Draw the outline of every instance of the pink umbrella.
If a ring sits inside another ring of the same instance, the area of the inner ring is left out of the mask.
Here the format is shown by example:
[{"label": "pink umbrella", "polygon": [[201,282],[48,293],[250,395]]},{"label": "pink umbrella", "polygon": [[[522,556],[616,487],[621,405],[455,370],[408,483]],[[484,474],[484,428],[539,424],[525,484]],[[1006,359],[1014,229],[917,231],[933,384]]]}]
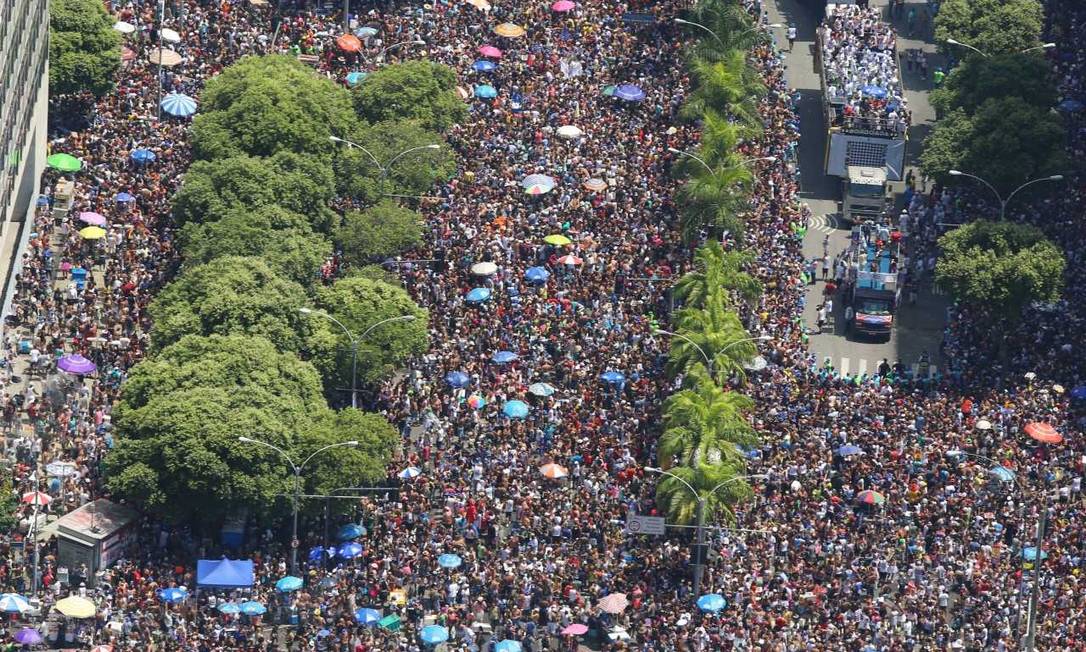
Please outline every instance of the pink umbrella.
[{"label": "pink umbrella", "polygon": [[598,603],[598,608],[607,613],[616,614],[623,612],[629,603],[627,597],[624,593],[612,593],[601,599]]},{"label": "pink umbrella", "polygon": [[570,0],[559,0],[554,2],[551,7],[553,11],[562,13],[570,11],[575,8],[576,4]]},{"label": "pink umbrella", "polygon": [[501,50],[493,46],[489,45],[484,45],[478,49],[479,54],[485,57],[496,58],[501,58],[503,54]]},{"label": "pink umbrella", "polygon": [[561,631],[562,635],[579,636],[585,634],[588,630],[587,625],[576,623],[568,626]]},{"label": "pink umbrella", "polygon": [[580,258],[571,254],[566,255],[561,257],[556,261],[561,264],[573,266],[579,265],[584,261]]},{"label": "pink umbrella", "polygon": [[30,492],[22,495],[22,502],[25,504],[32,505],[45,506],[51,503],[52,499],[50,495],[40,492]]},{"label": "pink umbrella", "polygon": [[82,222],[93,225],[102,226],[108,222],[105,217],[95,212],[81,212],[77,218]]}]

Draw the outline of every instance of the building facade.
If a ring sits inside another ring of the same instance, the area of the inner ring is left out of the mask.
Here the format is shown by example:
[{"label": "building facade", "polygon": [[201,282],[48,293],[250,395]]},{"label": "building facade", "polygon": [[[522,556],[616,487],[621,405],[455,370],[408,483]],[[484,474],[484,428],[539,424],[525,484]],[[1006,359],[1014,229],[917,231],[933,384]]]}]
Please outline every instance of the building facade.
[{"label": "building facade", "polygon": [[28,235],[33,222],[33,213],[39,192],[40,179],[47,157],[49,0],[0,0],[0,63],[3,67],[0,79],[0,154],[4,168],[0,174],[0,287],[5,308],[10,298],[8,289],[16,266],[16,252],[21,250],[20,244]]}]

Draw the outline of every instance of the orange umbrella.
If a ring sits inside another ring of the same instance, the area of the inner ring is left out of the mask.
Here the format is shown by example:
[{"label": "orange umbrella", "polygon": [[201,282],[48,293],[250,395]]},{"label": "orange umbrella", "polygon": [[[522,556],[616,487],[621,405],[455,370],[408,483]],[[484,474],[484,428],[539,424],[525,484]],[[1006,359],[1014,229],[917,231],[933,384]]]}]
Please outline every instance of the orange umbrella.
[{"label": "orange umbrella", "polygon": [[1025,425],[1025,432],[1033,439],[1043,443],[1056,444],[1063,442],[1063,437],[1055,429],[1052,425],[1042,422],[1033,422]]},{"label": "orange umbrella", "polygon": [[566,468],[554,463],[549,463],[540,467],[540,472],[546,477],[552,479],[560,479],[568,476],[568,472]]},{"label": "orange umbrella", "polygon": [[361,51],[362,44],[360,40],[352,34],[344,34],[336,39],[336,42],[340,49],[346,52],[355,53]]},{"label": "orange umbrella", "polygon": [[494,32],[500,36],[510,38],[517,38],[525,35],[526,31],[523,27],[513,23],[502,23],[494,28]]}]

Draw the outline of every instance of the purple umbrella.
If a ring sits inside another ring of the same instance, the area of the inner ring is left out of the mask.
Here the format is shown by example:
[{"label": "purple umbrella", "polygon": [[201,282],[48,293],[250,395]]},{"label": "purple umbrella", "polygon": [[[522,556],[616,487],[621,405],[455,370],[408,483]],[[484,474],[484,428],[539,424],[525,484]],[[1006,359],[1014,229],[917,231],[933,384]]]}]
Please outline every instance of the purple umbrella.
[{"label": "purple umbrella", "polygon": [[13,637],[16,642],[22,645],[35,645],[42,642],[43,638],[37,630],[32,628],[24,628],[15,633]]},{"label": "purple umbrella", "polygon": [[633,102],[638,102],[645,99],[646,95],[640,87],[630,84],[618,85],[614,92],[614,96],[626,101]]},{"label": "purple umbrella", "polygon": [[95,372],[97,368],[94,363],[79,354],[73,354],[62,357],[57,364],[58,368],[66,372],[74,374],[85,375],[91,374]]},{"label": "purple umbrella", "polygon": [[91,225],[102,226],[106,224],[107,222],[106,218],[98,213],[94,212],[81,212],[78,217],[80,221]]}]

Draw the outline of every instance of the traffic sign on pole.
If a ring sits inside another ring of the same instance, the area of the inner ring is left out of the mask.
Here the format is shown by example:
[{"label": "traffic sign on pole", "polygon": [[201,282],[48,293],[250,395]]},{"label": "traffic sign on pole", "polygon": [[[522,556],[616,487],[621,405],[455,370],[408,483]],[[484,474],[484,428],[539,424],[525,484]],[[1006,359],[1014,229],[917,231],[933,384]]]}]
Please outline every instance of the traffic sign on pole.
[{"label": "traffic sign on pole", "polygon": [[666,528],[665,518],[651,516],[632,514],[627,514],[626,531],[632,534],[657,535],[661,535],[665,534]]}]

